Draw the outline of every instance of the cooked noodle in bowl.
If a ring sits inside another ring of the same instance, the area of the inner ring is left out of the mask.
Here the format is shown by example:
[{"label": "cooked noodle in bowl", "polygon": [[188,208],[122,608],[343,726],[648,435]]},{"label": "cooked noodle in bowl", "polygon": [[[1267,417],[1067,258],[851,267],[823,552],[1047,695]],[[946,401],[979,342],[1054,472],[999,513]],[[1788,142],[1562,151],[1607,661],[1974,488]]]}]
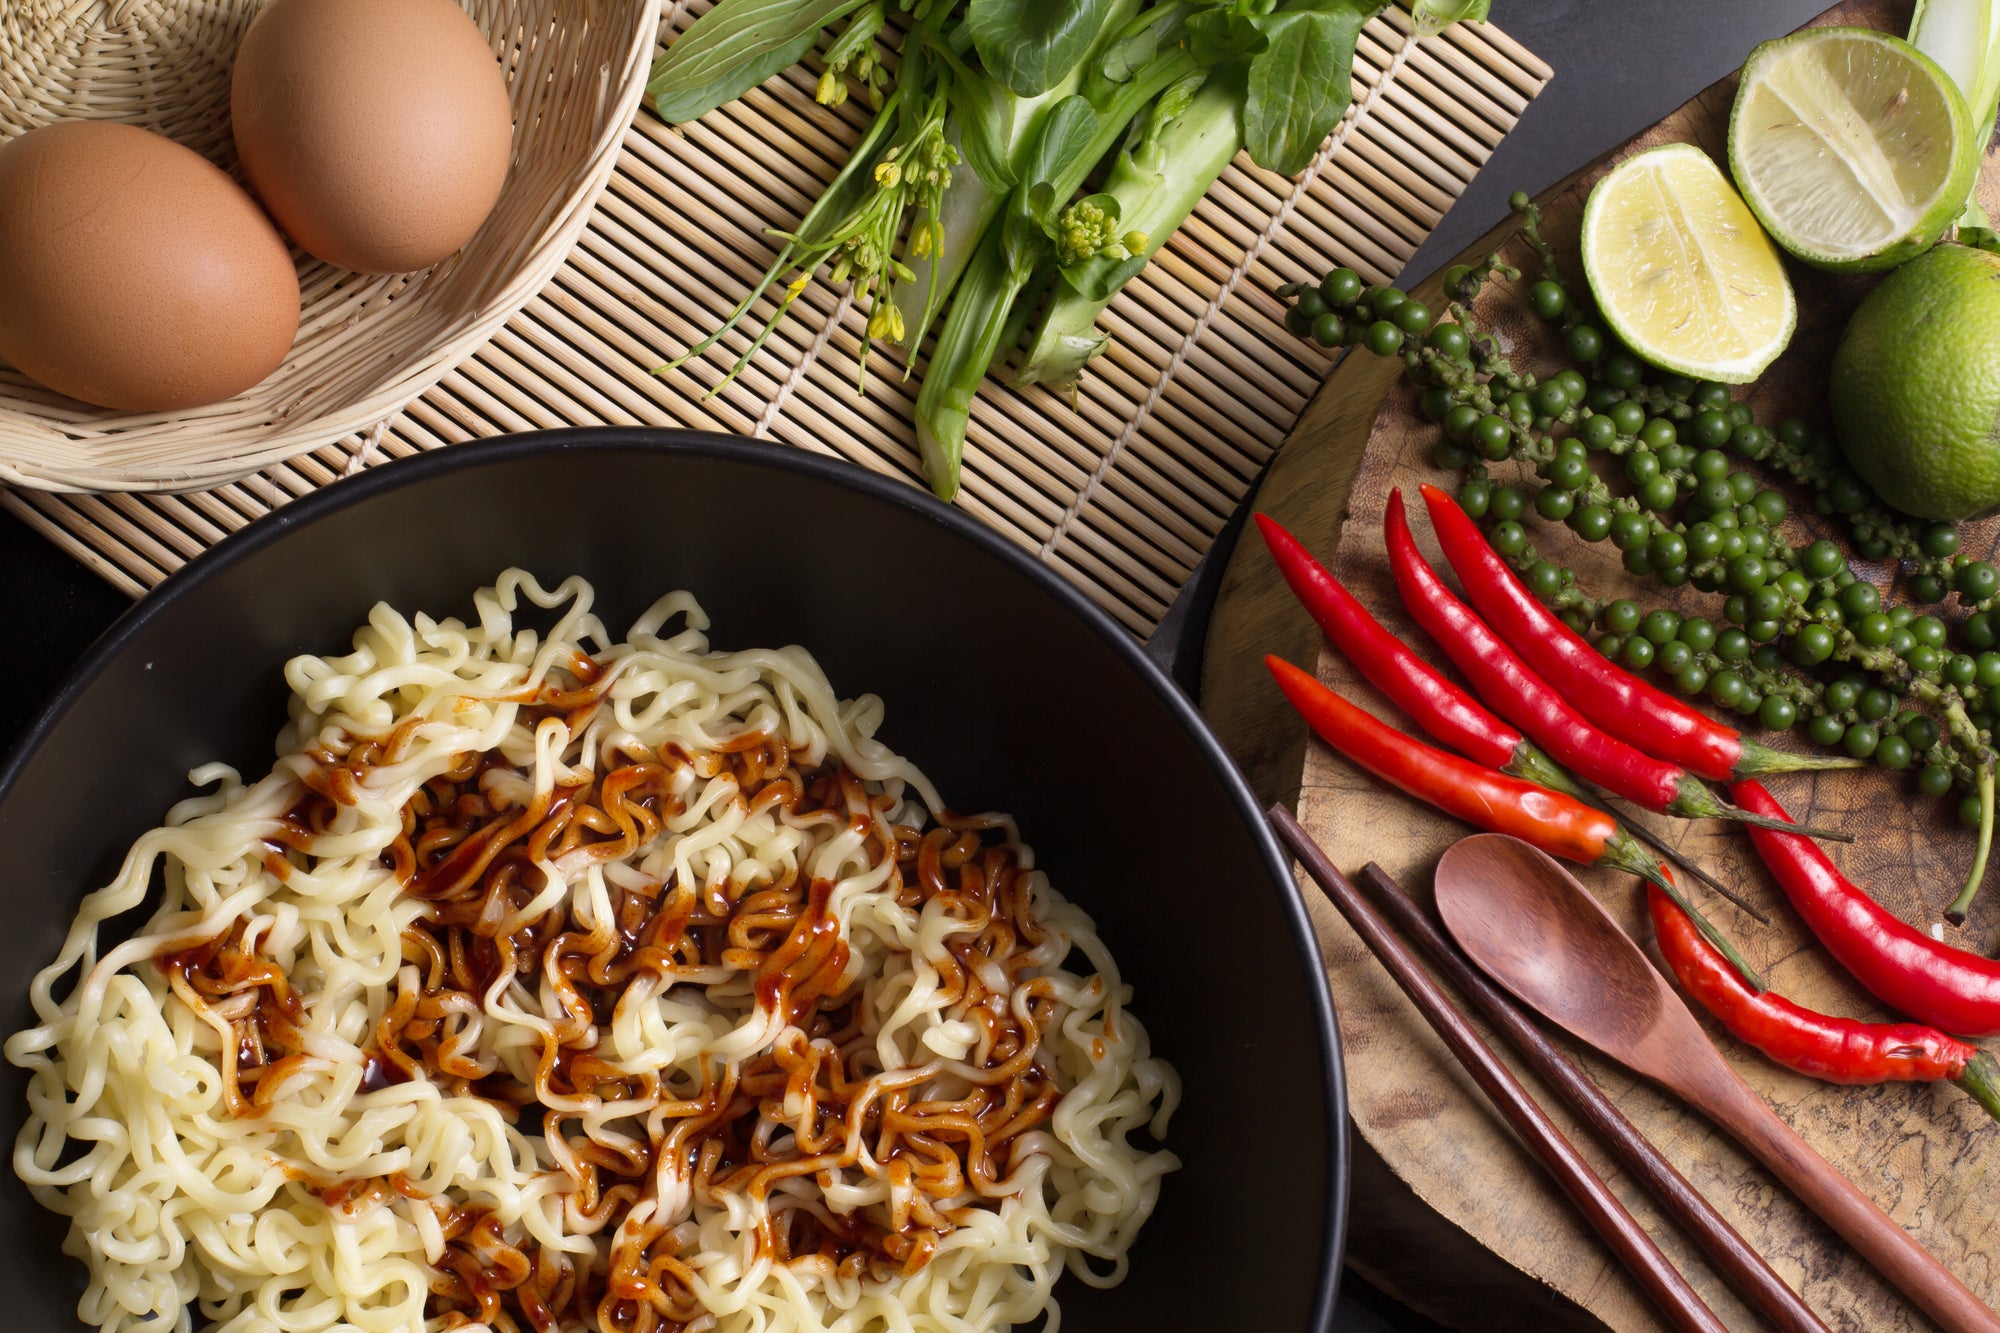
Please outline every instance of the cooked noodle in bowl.
[{"label": "cooked noodle in bowl", "polygon": [[[375,608],[345,657],[293,659],[291,713],[272,773],[249,784],[220,764],[193,773],[202,789],[133,846],[114,881],[86,897],[59,956],[33,984],[37,1025],[9,1039],[7,1057],[30,1071],[30,1110],[14,1163],[43,1205],[72,1219],[67,1249],[90,1265],[80,1318],[106,1330],[522,1330],[992,1333],[1048,1314],[1057,1277],[1113,1285],[1175,1159],[1159,1145],[1179,1095],[1089,917],[1053,889],[1007,817],[954,815],[916,767],[874,738],[884,711],[873,697],[841,701],[803,648],[712,652],[702,610],[684,593],[662,598],[617,642],[591,612],[591,586],[575,577],[551,590],[512,570],[477,595],[471,624]],[[159,893],[149,921],[121,943],[106,925]]]}]

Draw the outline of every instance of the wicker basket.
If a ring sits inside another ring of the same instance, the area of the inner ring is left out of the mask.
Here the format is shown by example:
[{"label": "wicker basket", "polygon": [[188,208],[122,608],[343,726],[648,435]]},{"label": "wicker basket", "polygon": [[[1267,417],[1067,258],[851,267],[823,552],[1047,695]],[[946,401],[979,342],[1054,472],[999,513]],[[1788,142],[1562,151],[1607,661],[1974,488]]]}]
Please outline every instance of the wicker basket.
[{"label": "wicker basket", "polygon": [[[297,253],[303,305],[299,337],[280,369],[252,390],[220,404],[173,413],[127,413],[91,407],[41,388],[0,363],[0,483],[52,490],[184,490],[216,486],[369,427],[401,409],[475,351],[556,273],[612,172],[645,81],[659,25],[659,0],[461,0],[504,63],[516,124],[510,173],[493,214],[461,252],[422,274],[363,277]],[[262,0],[0,0],[0,141],[55,119],[91,117],[128,121],[164,133],[234,171],[228,116],[229,78],[236,44]]]}]

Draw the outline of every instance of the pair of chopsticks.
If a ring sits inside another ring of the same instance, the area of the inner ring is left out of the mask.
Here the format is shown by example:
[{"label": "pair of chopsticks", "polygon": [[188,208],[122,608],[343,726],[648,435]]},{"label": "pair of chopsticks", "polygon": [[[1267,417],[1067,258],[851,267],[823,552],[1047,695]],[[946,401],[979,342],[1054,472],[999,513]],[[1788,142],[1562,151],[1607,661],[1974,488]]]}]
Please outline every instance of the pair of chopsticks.
[{"label": "pair of chopsticks", "polygon": [[1381,912],[1342,874],[1287,809],[1274,804],[1267,815],[1281,838],[1559,1185],[1676,1328],[1695,1333],[1728,1333],[1720,1320],[1482,1038],[1382,916],[1383,911],[1420,946],[1436,968],[1488,1018],[1532,1070],[1588,1124],[1674,1221],[1693,1238],[1740,1294],[1784,1333],[1827,1333],[1826,1326],[1746,1241],[1509,997],[1480,975],[1410,896],[1372,862],[1361,873]]}]

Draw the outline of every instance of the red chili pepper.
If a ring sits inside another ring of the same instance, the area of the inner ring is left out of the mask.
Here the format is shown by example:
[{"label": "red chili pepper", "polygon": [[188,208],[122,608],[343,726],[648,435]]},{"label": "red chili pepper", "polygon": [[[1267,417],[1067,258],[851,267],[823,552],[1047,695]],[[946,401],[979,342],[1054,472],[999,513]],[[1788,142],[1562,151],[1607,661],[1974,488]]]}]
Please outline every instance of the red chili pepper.
[{"label": "red chili pepper", "polygon": [[1266,665],[1289,700],[1314,730],[1337,751],[1390,785],[1476,827],[1517,837],[1550,854],[1588,865],[1603,865],[1637,875],[1659,885],[1698,921],[1707,936],[1756,985],[1755,975],[1727,939],[1687,903],[1646,850],[1607,813],[1573,798],[1420,743],[1380,722],[1301,669],[1275,656],[1266,656]]},{"label": "red chili pepper", "polygon": [[1433,737],[1479,764],[1583,799],[1586,794],[1577,781],[1516,728],[1506,723],[1416,655],[1387,629],[1279,523],[1261,512],[1254,517],[1275,562],[1293,592],[1338,649],[1374,685]]},{"label": "red chili pepper", "polygon": [[1442,548],[1477,612],[1539,675],[1600,727],[1651,755],[1674,762],[1699,777],[1717,781],[1754,774],[1857,766],[1859,760],[1794,754],[1770,749],[1630,674],[1609,661],[1533,596],[1453,498],[1432,485],[1421,488]]},{"label": "red chili pepper", "polygon": [[[1823,851],[1807,838],[1765,829],[1751,829],[1753,846],[1807,926],[1840,964],[1885,1004],[1922,1022],[1965,1037],[2000,1035],[2000,963],[1935,940],[1889,913],[1839,872]],[[1783,808],[1759,782],[1747,780],[1733,784],[1731,794],[1741,805],[1780,821],[1787,819]]]},{"label": "red chili pepper", "polygon": [[[1480,764],[1594,804],[1583,785],[1532,742],[1427,663],[1390,632],[1278,522],[1261,513],[1254,516],[1275,562],[1297,597],[1344,656],[1427,733]],[[1675,852],[1636,826],[1628,832],[1761,921],[1769,921],[1763,911],[1696,866],[1680,861]]]},{"label": "red chili pepper", "polygon": [[1685,914],[1658,888],[1648,885],[1648,905],[1660,952],[1683,987],[1732,1034],[1786,1068],[1832,1083],[1854,1085],[1899,1081],[1924,1082],[1951,1080],[1963,1088],[2000,1119],[2000,1067],[1991,1056],[1932,1027],[1911,1023],[1874,1023],[1827,1015],[1804,1007],[1772,991],[1753,992]]},{"label": "red chili pepper", "polygon": [[1681,766],[1659,760],[1597,727],[1531,669],[1479,616],[1451,593],[1419,551],[1409,528],[1400,489],[1389,496],[1384,532],[1391,566],[1403,603],[1422,628],[1437,641],[1484,698],[1543,747],[1562,765],[1615,795],[1655,811],[1691,818],[1720,817],[1755,822],[1755,816],[1734,809]]}]

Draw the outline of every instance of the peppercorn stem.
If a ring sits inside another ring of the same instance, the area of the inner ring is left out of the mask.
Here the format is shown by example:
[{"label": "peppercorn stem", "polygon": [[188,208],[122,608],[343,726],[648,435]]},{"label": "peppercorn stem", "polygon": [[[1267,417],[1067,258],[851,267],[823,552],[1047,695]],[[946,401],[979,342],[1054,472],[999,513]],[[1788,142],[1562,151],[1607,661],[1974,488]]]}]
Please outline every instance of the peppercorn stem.
[{"label": "peppercorn stem", "polygon": [[1980,764],[1977,774],[1977,791],[1980,809],[1979,828],[1974,860],[1966,881],[1958,896],[1946,909],[1945,918],[1953,925],[1963,925],[1968,908],[1984,881],[1993,836],[1995,817],[1995,773],[1993,760],[1989,757]]},{"label": "peppercorn stem", "polygon": [[1987,1052],[1979,1051],[1968,1061],[1964,1070],[1952,1081],[1976,1101],[1996,1120],[2000,1120],[2000,1064]]}]

